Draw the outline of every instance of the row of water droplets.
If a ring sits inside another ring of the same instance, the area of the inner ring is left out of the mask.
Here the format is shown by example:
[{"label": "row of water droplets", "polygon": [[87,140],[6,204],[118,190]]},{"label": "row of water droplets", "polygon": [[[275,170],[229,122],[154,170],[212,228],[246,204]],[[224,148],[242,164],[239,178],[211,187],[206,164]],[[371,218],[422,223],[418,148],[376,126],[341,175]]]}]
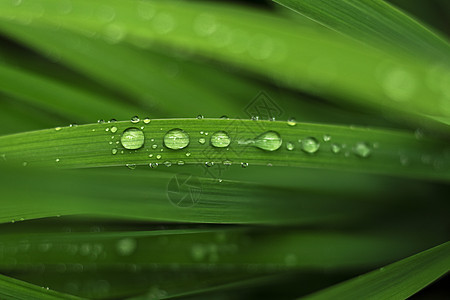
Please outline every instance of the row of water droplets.
[{"label": "row of water droplets", "polygon": [[[116,145],[122,144],[123,149],[136,151],[144,146],[145,141],[144,126],[139,127],[138,125],[141,121],[137,115],[130,120],[137,127],[130,127],[124,130],[119,140],[115,141]],[[236,141],[238,145],[250,145],[265,151],[275,151],[281,148],[283,141],[279,133],[270,129],[253,139],[239,140]],[[191,144],[191,139],[188,133],[180,128],[174,128],[167,131],[164,136],[162,141],[165,148],[173,150],[179,150],[187,148]],[[228,148],[233,140],[226,131],[221,130],[209,134],[208,132],[200,131],[201,137],[197,139],[199,144],[205,145],[208,138],[211,146],[215,148]],[[304,152],[308,154],[314,154],[319,151],[321,143],[316,137],[307,137],[294,142],[285,142],[286,150],[291,151],[297,147],[297,141],[299,144],[299,148]],[[352,149],[354,154],[362,158],[369,157],[376,146],[371,147],[367,142],[358,142]],[[346,148],[346,144],[331,143],[330,148],[332,153],[337,154],[341,153],[341,150]],[[118,130],[117,126],[113,125],[104,129],[113,134],[112,139],[116,138],[114,135]],[[163,164],[169,168],[172,164],[185,165],[183,159],[176,162],[164,161]],[[287,121],[287,125],[291,127],[298,125],[294,118],[292,118]],[[161,161],[162,153],[157,154],[149,154],[149,158],[154,158]],[[331,135],[323,135],[323,142],[331,142]],[[153,162],[148,165],[154,169],[159,166],[159,162]],[[150,118],[146,118],[142,120],[145,125],[151,122]],[[205,162],[206,167],[212,167],[215,162]],[[116,148],[112,148],[112,154],[115,155],[120,151]],[[151,145],[152,150],[157,150],[158,145],[155,143]],[[136,164],[126,164],[130,169],[134,169]],[[231,161],[227,160],[222,163],[225,165],[232,165]],[[249,163],[241,162],[242,167],[247,167]],[[351,151],[345,150],[345,156],[349,156]],[[191,156],[190,152],[186,152],[186,157]],[[201,115],[196,119],[204,119]],[[114,119],[107,123],[115,123]],[[160,152],[164,152],[164,148],[160,148]],[[150,142],[156,142],[151,138]],[[115,144],[111,140],[110,145]],[[120,153],[125,153],[122,149]]]}]

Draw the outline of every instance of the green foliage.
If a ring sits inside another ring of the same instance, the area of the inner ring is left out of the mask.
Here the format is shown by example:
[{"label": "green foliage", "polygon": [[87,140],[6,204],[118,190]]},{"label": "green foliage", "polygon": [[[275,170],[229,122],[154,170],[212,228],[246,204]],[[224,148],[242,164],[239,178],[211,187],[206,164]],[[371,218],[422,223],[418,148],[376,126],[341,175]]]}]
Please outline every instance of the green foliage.
[{"label": "green foliage", "polygon": [[439,0],[415,4],[404,2],[401,7],[412,10],[414,17],[384,1],[335,1],[279,0],[273,3],[178,1],[116,0],[10,0],[0,2],[0,192],[0,297],[4,299],[153,299],[169,298],[222,299],[290,299],[300,297],[325,299],[408,298],[449,271],[448,225],[450,164],[449,130],[450,118],[450,50],[444,27],[433,29],[419,19],[446,24],[432,8]]}]

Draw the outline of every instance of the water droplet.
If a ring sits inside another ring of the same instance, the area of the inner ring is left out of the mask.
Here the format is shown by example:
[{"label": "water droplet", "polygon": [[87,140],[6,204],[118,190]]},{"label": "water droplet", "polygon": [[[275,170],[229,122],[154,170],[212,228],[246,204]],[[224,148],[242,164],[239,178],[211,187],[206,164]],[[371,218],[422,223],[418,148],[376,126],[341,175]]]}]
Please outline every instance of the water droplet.
[{"label": "water droplet", "polygon": [[173,164],[169,161],[165,161],[164,164],[166,167],[171,167],[172,165]]},{"label": "water droplet", "polygon": [[249,164],[246,162],[242,162],[241,165],[242,168],[247,168]]},{"label": "water droplet", "polygon": [[111,120],[107,122],[112,123],[118,122],[117,121],[117,120],[113,118],[114,119],[109,119]]},{"label": "water droplet", "polygon": [[302,150],[307,153],[311,154],[315,153],[319,150],[320,146],[320,144],[316,138],[312,137],[310,137],[303,139],[301,142]]},{"label": "water droplet", "polygon": [[205,162],[205,166],[207,167],[211,167],[214,166],[214,162]]},{"label": "water droplet", "polygon": [[118,128],[114,126],[113,127],[112,126],[110,130],[112,133],[116,133],[118,129]]},{"label": "water droplet", "polygon": [[135,124],[139,122],[140,120],[138,116],[134,116],[131,118],[131,122]]},{"label": "water droplet", "polygon": [[326,134],[323,136],[323,141],[326,142],[330,141],[331,140],[331,136]]},{"label": "water droplet", "polygon": [[231,166],[232,164],[232,162],[228,160],[224,160],[223,163],[223,165],[227,166]]},{"label": "water droplet", "polygon": [[230,145],[231,140],[227,133],[223,131],[220,131],[216,132],[211,135],[211,139],[210,141],[212,146],[220,148],[227,147]]},{"label": "water droplet", "polygon": [[57,162],[60,162],[60,159],[58,158],[54,160]]},{"label": "water droplet", "polygon": [[100,124],[102,124],[106,122],[102,119],[100,119],[96,122]]},{"label": "water droplet", "polygon": [[129,238],[125,238],[118,241],[116,247],[118,254],[122,256],[128,256],[132,254],[133,254],[137,247],[137,242],[135,239]]},{"label": "water droplet", "polygon": [[191,156],[191,154],[192,153],[188,152],[185,154],[187,157]]},{"label": "water droplet", "polygon": [[25,167],[29,164],[27,162],[23,162],[22,165],[23,166]]},{"label": "water droplet", "polygon": [[143,121],[145,124],[149,124],[151,121],[151,119],[147,117],[146,118],[145,117]]},{"label": "water droplet", "polygon": [[259,119],[259,116],[253,116],[252,115],[251,120],[256,121],[260,120]]},{"label": "water droplet", "polygon": [[153,144],[155,145],[152,145],[152,149],[156,149],[157,148],[157,144]]},{"label": "water droplet", "polygon": [[71,127],[76,127],[79,125],[75,123],[70,124],[69,127],[73,128]]},{"label": "water droplet", "polygon": [[363,158],[367,158],[371,153],[372,152],[371,149],[368,144],[363,142],[360,142],[356,144],[353,150],[356,155]]},{"label": "water droplet", "polygon": [[185,164],[185,162],[181,160],[176,163],[180,166],[181,166]]},{"label": "water droplet", "polygon": [[110,129],[111,128],[105,128],[105,130],[107,133]]},{"label": "water droplet", "polygon": [[277,150],[281,147],[282,143],[282,140],[280,136],[277,132],[273,131],[268,131],[260,135],[253,141],[254,145],[255,146],[263,150],[269,151],[273,151]]},{"label": "water droplet", "polygon": [[335,143],[331,145],[331,149],[332,153],[336,154],[340,153],[341,149],[341,148],[337,143],[336,145]]},{"label": "water droplet", "polygon": [[290,118],[289,120],[288,118],[287,124],[290,126],[295,126],[297,123],[295,119],[294,118]]},{"label": "water droplet", "polygon": [[118,150],[114,148],[115,149],[111,149],[113,150],[111,151],[113,155],[117,154]]},{"label": "water droplet", "polygon": [[293,143],[289,142],[286,144],[286,149],[290,151],[291,151],[295,148]]},{"label": "water droplet", "polygon": [[221,119],[229,119],[229,117],[225,115],[224,115],[219,118]]},{"label": "water droplet", "polygon": [[200,144],[205,144],[206,141],[205,138],[199,138],[199,140],[198,140]]},{"label": "water droplet", "polygon": [[203,119],[205,117],[203,115],[199,115],[195,118],[199,119]]},{"label": "water droplet", "polygon": [[131,170],[137,169],[136,168],[136,164],[126,164],[126,167],[130,169]]},{"label": "water droplet", "polygon": [[161,159],[162,156],[158,154],[157,156],[156,154],[156,157],[158,160]]},{"label": "water droplet", "polygon": [[141,148],[144,144],[145,139],[144,134],[140,129],[136,128],[128,128],[122,133],[121,140],[120,140],[123,147],[130,150],[135,150]]},{"label": "water droplet", "polygon": [[159,164],[157,163],[151,163],[148,165],[152,168],[157,168]]},{"label": "water droplet", "polygon": [[171,149],[176,150],[182,149],[188,146],[190,141],[189,136],[186,132],[181,129],[173,129],[171,130],[165,134],[164,139],[164,144],[167,148]]},{"label": "water droplet", "polygon": [[56,126],[55,131],[59,131],[63,128],[60,127],[57,127]]}]

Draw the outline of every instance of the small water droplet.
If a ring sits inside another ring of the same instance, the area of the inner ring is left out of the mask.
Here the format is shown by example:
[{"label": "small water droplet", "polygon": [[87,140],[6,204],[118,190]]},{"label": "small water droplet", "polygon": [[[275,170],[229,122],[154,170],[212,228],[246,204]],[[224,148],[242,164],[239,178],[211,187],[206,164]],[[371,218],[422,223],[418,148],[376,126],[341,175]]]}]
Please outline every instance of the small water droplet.
[{"label": "small water droplet", "polygon": [[164,164],[166,167],[171,167],[172,165],[173,164],[169,161],[165,161]]},{"label": "small water droplet", "polygon": [[205,162],[205,166],[207,167],[211,167],[214,166],[214,162]]},{"label": "small water droplet", "polygon": [[148,124],[152,121],[151,120],[149,117],[145,117],[147,118],[144,118],[143,122],[146,124]]},{"label": "small water droplet", "polygon": [[151,146],[153,148],[151,149],[156,149],[157,148],[157,144],[155,144]]},{"label": "small water droplet", "polygon": [[22,165],[23,166],[25,167],[29,164],[27,162],[23,162]]},{"label": "small water droplet", "polygon": [[185,162],[181,160],[177,162],[177,165],[181,166],[185,164]]},{"label": "small water droplet", "polygon": [[231,166],[232,164],[232,162],[228,160],[224,160],[223,163],[223,165],[227,166]]},{"label": "small water droplet", "polygon": [[156,157],[158,160],[161,159],[162,156],[158,154],[157,156],[156,154]]},{"label": "small water droplet", "polygon": [[190,151],[189,153],[188,151],[185,155],[188,157],[192,156],[191,155]]},{"label": "small water droplet", "polygon": [[224,115],[219,118],[221,119],[229,119],[229,117],[225,115]]},{"label": "small water droplet", "polygon": [[113,150],[111,151],[113,155],[117,154],[118,150],[114,148],[115,149],[111,149]]},{"label": "small water droplet", "polygon": [[182,149],[188,146],[190,141],[189,136],[186,132],[181,129],[172,129],[165,134],[164,139],[164,144],[167,148],[171,149],[176,150]]},{"label": "small water droplet", "polygon": [[131,118],[131,122],[135,124],[138,123],[139,123],[140,120],[138,116],[134,116]]},{"label": "small water droplet", "polygon": [[212,146],[220,148],[228,147],[230,145],[231,141],[231,140],[227,133],[223,131],[219,131],[217,132],[216,132],[211,135],[211,139],[210,141]]},{"label": "small water droplet", "polygon": [[277,150],[281,147],[282,143],[282,140],[280,136],[277,132],[273,131],[268,131],[264,133],[263,133],[257,137],[256,138],[253,142],[254,146],[255,146],[263,150],[269,151],[273,151]]},{"label": "small water droplet", "polygon": [[100,119],[96,122],[100,124],[102,124],[106,122],[102,119]]},{"label": "small water droplet", "polygon": [[323,141],[326,142],[330,141],[331,140],[331,136],[326,134],[323,136]]},{"label": "small water droplet", "polygon": [[201,144],[205,144],[206,141],[205,138],[199,138],[198,142]]},{"label": "small water droplet", "polygon": [[249,164],[246,162],[242,162],[241,165],[242,168],[247,168]]},{"label": "small water droplet", "polygon": [[112,119],[111,118],[109,122],[108,120],[108,123],[113,123],[117,122],[117,120],[113,118]]},{"label": "small water droplet", "polygon": [[70,124],[69,127],[73,128],[71,127],[75,127],[79,126],[75,123]]},{"label": "small water droplet", "polygon": [[155,162],[156,163],[151,163],[148,165],[152,168],[157,168],[159,164]]},{"label": "small water droplet", "polygon": [[55,131],[59,131],[63,128],[60,127],[57,127],[56,126]]},{"label": "small water droplet", "polygon": [[287,124],[290,126],[295,126],[297,123],[295,119],[294,118],[290,118],[289,120],[288,118]]},{"label": "small water droplet", "polygon": [[200,119],[204,119],[204,116],[203,115],[199,115],[195,118]]},{"label": "small water droplet", "polygon": [[253,116],[252,115],[251,120],[256,121],[260,120],[259,119],[259,116]]},{"label": "small water droplet", "polygon": [[363,142],[360,142],[356,144],[353,150],[356,155],[363,158],[367,158],[371,153],[372,152],[371,149],[367,143]]},{"label": "small water droplet", "polygon": [[111,128],[105,128],[105,130],[107,133],[110,129]]},{"label": "small water droplet", "polygon": [[126,164],[126,167],[130,169],[131,170],[137,169],[136,168],[136,164]]},{"label": "small water droplet", "polygon": [[145,139],[144,134],[140,129],[136,128],[128,128],[122,133],[121,140],[120,140],[123,147],[130,150],[135,150],[141,148],[144,144]]},{"label": "small water droplet", "polygon": [[301,142],[302,150],[307,153],[311,154],[315,153],[319,150],[320,146],[320,144],[316,138],[312,137],[310,137],[303,139]]},{"label": "small water droplet", "polygon": [[54,160],[57,162],[60,162],[60,159],[58,158]]},{"label": "small water droplet", "polygon": [[150,159],[151,158],[153,157],[153,154],[150,154],[148,155]]},{"label": "small water droplet", "polygon": [[332,153],[336,154],[340,153],[341,149],[341,147],[337,144],[335,143],[331,145],[331,149]]},{"label": "small water droplet", "polygon": [[291,151],[295,148],[293,143],[289,142],[287,143],[286,144],[286,149],[290,151]]}]

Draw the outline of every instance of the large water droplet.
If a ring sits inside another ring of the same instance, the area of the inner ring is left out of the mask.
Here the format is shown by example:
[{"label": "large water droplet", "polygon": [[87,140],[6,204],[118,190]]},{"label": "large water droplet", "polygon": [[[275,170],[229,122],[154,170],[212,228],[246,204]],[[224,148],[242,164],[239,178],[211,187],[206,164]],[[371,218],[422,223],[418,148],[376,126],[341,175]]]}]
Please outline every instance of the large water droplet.
[{"label": "large water droplet", "polygon": [[216,132],[211,135],[211,142],[212,146],[220,148],[227,147],[230,145],[231,140],[227,133],[223,131],[218,131],[220,132]]},{"label": "large water droplet", "polygon": [[312,137],[310,137],[303,139],[301,142],[302,150],[307,153],[311,154],[315,153],[319,150],[320,146],[320,144],[316,138]]},{"label": "large water droplet", "polygon": [[121,139],[121,143],[124,148],[131,150],[135,150],[141,148],[144,144],[145,139],[144,134],[140,129],[136,128],[127,128],[122,134]]},{"label": "large water droplet", "polygon": [[254,141],[254,145],[259,148],[263,150],[270,151],[274,151],[280,148],[282,144],[282,140],[280,136],[277,132],[273,131],[268,131],[258,136]]},{"label": "large water droplet", "polygon": [[368,144],[363,142],[360,142],[355,145],[354,149],[353,149],[355,154],[360,157],[364,158],[369,157],[372,151]]},{"label": "large water droplet", "polygon": [[186,132],[181,129],[173,129],[166,133],[164,137],[164,144],[167,148],[171,149],[176,150],[182,149],[188,146],[190,141],[189,136]]}]

